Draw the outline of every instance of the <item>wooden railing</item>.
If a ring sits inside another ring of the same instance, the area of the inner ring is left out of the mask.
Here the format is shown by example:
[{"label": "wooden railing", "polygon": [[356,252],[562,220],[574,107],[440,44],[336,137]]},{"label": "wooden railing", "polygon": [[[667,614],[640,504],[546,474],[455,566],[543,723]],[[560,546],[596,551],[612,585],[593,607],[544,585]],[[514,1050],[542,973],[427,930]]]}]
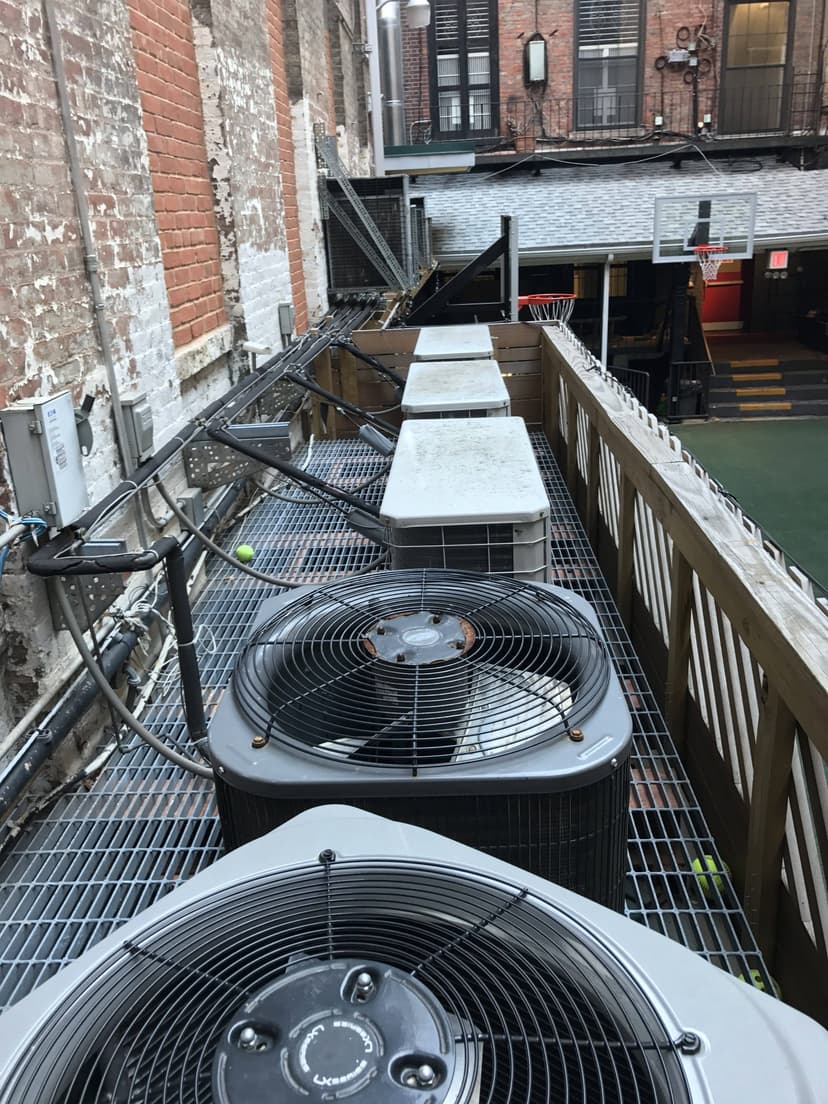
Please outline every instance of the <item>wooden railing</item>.
[{"label": "wooden railing", "polygon": [[684,450],[680,442],[602,368],[567,328],[545,327],[542,336],[543,424],[606,574],[614,584],[618,605],[656,688],[661,688],[668,724],[743,897],[749,920],[784,995],[823,1021],[828,1017],[828,780],[828,618],[805,578],[788,569],[778,552]]}]

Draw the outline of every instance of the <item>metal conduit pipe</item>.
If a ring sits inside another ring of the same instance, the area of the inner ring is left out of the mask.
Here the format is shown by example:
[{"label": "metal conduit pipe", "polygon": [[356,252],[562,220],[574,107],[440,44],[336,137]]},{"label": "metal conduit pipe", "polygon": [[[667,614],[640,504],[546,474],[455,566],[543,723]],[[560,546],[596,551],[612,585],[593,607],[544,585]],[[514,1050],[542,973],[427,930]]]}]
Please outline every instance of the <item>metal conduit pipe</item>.
[{"label": "metal conduit pipe", "polygon": [[[204,430],[204,426],[222,412],[229,418],[235,416],[262,396],[281,375],[286,366],[302,367],[308,364],[344,330],[358,326],[375,311],[373,304],[343,309],[329,316],[316,334],[307,334],[294,345],[275,355],[257,369],[255,373],[240,380],[221,397],[209,404],[148,460],[137,468],[123,481],[73,523],[72,530],[80,535],[88,532],[119,504],[137,490],[150,484],[155,474],[178,455],[182,449]],[[41,546],[39,558],[52,556],[69,547],[71,538],[63,534]]]},{"label": "metal conduit pipe", "polygon": [[29,525],[17,523],[13,524],[0,535],[0,549],[11,545],[14,541],[30,532]]},{"label": "metal conduit pipe", "polygon": [[[4,819],[17,802],[38,771],[56,751],[99,696],[98,687],[90,675],[86,674],[71,684],[41,724],[35,728],[24,745],[0,778],[0,820]],[[102,669],[105,677],[111,682],[127,661],[140,638],[136,629],[131,629],[113,634],[102,653]]]},{"label": "metal conduit pipe", "polygon": [[[60,674],[58,683],[45,691],[43,695],[31,705],[24,715],[19,719],[11,730],[0,741],[0,760],[9,752],[58,696],[69,681],[73,679],[83,665],[80,656],[76,656]],[[96,646],[101,648],[111,635],[115,627],[115,622],[110,618],[105,618],[96,634]]]},{"label": "metal conduit pipe", "polygon": [[[80,225],[84,251],[84,262],[93,302],[95,324],[109,387],[117,448],[120,457],[123,475],[128,473],[132,463],[116,371],[106,307],[98,271],[98,265],[85,190],[85,180],[80,164],[66,80],[61,34],[57,21],[53,0],[44,0],[44,7],[51,45],[52,63],[68,156],[72,188]],[[137,531],[142,542],[147,543],[140,507],[137,503],[134,510]]]},{"label": "metal conduit pipe", "polygon": [[[80,674],[69,686],[43,720],[30,734],[26,741],[0,777],[0,818],[4,817],[15,804],[38,770],[55,752],[99,697],[99,689],[89,674]],[[111,683],[130,656],[138,640],[138,634],[131,630],[123,630],[110,636],[103,646],[103,671]],[[230,513],[242,493],[237,485],[232,485],[213,507],[204,522],[205,531],[213,532],[225,516]],[[201,553],[201,547],[198,541],[188,537],[182,548],[185,576],[193,569]],[[160,613],[168,607],[168,595],[161,593],[155,608]],[[148,612],[143,620],[148,626],[155,618],[154,613]]]},{"label": "metal conduit pipe", "polygon": [[[192,741],[196,744],[206,735],[200,682],[193,638],[193,629],[181,546],[175,537],[169,536],[158,539],[149,550],[135,554],[115,555],[107,558],[104,568],[91,557],[63,557],[59,559],[39,562],[32,569],[30,556],[29,566],[33,573],[58,580],[65,575],[96,575],[102,572],[133,571],[151,568],[164,561],[166,567],[171,610],[177,641],[185,711]],[[61,587],[57,586],[56,593],[66,621],[82,655],[85,647],[74,630],[72,613]],[[107,689],[101,683],[101,691],[108,697]],[[115,709],[120,707],[109,697]],[[89,659],[84,654],[84,661],[89,665]]]},{"label": "metal conduit pipe", "polygon": [[[204,778],[212,778],[212,769],[175,750],[154,734],[134,716],[113,689],[106,676],[87,647],[68,600],[62,581],[55,579],[55,593],[64,618],[87,668],[97,688],[114,711],[141,739],[167,760],[189,772]],[[182,643],[177,635],[186,629],[186,620],[181,615],[180,601],[173,605],[186,724],[190,733],[191,741],[196,744],[204,739],[206,733],[194,641],[190,635]],[[170,564],[176,562],[175,549],[167,555],[166,565],[171,590],[180,586],[170,570]],[[193,678],[198,691],[193,695]],[[186,575],[183,584],[186,590]]]}]

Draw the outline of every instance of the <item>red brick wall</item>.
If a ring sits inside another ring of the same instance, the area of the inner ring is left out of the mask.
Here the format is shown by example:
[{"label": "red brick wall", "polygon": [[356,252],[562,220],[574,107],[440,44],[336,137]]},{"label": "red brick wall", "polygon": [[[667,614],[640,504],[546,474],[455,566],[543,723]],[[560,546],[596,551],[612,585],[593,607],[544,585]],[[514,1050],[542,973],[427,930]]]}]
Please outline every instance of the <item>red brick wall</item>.
[{"label": "red brick wall", "polygon": [[148,144],[153,193],[157,216],[175,346],[181,346],[227,322],[220,273],[218,241],[204,137],[204,127],[188,2],[184,0],[128,0],[138,84]]},{"label": "red brick wall", "polygon": [[296,328],[297,333],[305,332],[308,322],[308,310],[304,279],[301,243],[300,238],[297,188],[290,105],[287,86],[282,8],[282,0],[267,0],[267,16],[273,84],[285,225],[285,231]]},{"label": "red brick wall", "polygon": [[[711,62],[711,69],[699,82],[699,115],[712,114],[715,127],[723,60],[727,0],[706,0],[700,5],[687,5],[686,0],[644,0],[643,30],[640,45],[641,129],[650,128],[656,115],[664,116],[666,129],[694,133],[697,120],[693,119],[692,90],[684,81],[685,68],[656,70],[654,60],[676,46],[677,29],[706,22],[706,32],[716,43],[699,54]],[[535,95],[542,104],[547,131],[564,136],[573,129],[572,102],[575,92],[576,0],[537,0],[537,28],[547,42],[548,82],[544,91]],[[535,32],[535,0],[503,0],[498,4],[500,132],[505,137],[533,129],[533,107],[523,79],[523,54],[525,41]],[[795,29],[789,44],[789,64],[801,77],[819,70],[819,44],[825,37],[821,0],[797,0]],[[420,32],[403,31],[406,115],[409,124],[418,117],[418,71],[421,43]],[[428,61],[425,65],[425,115],[428,115]]]},{"label": "red brick wall", "polygon": [[[428,35],[426,29],[406,30],[404,25],[402,38],[403,48],[404,98],[405,99],[407,135],[411,133],[412,125],[421,121],[430,119],[430,83],[428,53]],[[414,128],[415,141],[422,141],[426,131],[425,124]]]}]

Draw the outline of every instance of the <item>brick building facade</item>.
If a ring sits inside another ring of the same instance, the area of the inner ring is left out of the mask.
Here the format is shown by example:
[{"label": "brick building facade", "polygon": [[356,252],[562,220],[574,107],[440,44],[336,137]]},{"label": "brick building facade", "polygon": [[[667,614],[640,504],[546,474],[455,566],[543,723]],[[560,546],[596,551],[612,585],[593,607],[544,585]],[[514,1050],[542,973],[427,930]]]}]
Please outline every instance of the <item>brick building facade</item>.
[{"label": "brick building facade", "polygon": [[[341,157],[355,175],[370,171],[364,59],[351,45],[363,35],[360,0],[79,0],[71,5],[31,0],[1,0],[0,5],[0,222],[3,234],[0,267],[0,408],[20,399],[70,389],[77,406],[86,394],[96,398],[91,417],[96,446],[84,464],[91,503],[100,499],[122,476],[112,423],[110,391],[94,316],[109,336],[120,398],[145,392],[152,406],[156,448],[205,404],[225,391],[245,362],[244,341],[279,349],[278,302],[293,302],[299,333],[326,308],[326,286],[313,137],[314,123],[339,136]],[[8,559],[0,591],[0,728],[22,713],[61,662],[60,640],[52,631],[43,585],[22,573],[19,552]],[[87,207],[104,303],[95,312],[86,271],[79,205]],[[74,186],[57,78],[64,81],[79,165]],[[16,510],[5,458],[0,448],[0,506]],[[58,33],[49,34],[50,13]]]},{"label": "brick building facade", "polygon": [[[602,138],[640,138],[651,132],[692,136],[796,131],[819,126],[826,10],[820,0],[776,0],[770,4],[722,0],[693,4],[666,0],[433,0],[434,17],[428,30],[403,29],[403,49],[407,133],[412,143],[474,138],[482,146],[532,148],[535,141],[561,143]],[[527,50],[534,39],[540,80],[529,80]]]}]

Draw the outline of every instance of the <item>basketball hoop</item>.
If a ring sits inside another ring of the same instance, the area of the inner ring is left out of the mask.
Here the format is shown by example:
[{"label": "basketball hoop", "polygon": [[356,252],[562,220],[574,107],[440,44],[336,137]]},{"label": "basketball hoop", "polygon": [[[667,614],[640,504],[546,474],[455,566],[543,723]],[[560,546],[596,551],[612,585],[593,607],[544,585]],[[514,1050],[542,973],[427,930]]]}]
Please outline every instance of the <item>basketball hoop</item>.
[{"label": "basketball hoop", "polygon": [[518,308],[528,307],[534,320],[540,322],[550,322],[567,323],[571,317],[576,299],[576,295],[572,293],[541,293],[518,296]]},{"label": "basketball hoop", "polygon": [[694,252],[701,269],[703,279],[705,283],[715,280],[721,265],[725,259],[727,247],[723,245],[715,245],[707,244],[694,247]]}]

